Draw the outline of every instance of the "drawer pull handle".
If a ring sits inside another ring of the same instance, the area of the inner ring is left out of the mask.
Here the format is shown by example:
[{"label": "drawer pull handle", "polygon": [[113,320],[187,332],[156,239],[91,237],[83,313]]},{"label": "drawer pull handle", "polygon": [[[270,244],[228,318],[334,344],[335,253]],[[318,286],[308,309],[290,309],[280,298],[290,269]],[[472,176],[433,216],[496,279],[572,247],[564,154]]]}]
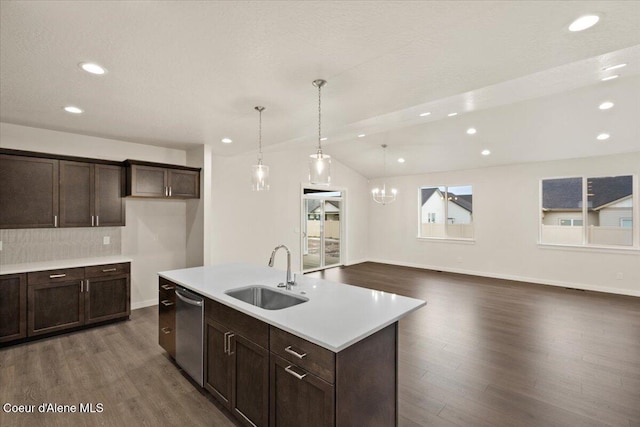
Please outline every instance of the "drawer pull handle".
[{"label": "drawer pull handle", "polygon": [[285,368],[285,370],[286,372],[292,375],[298,379],[301,380],[305,377],[308,375],[306,373],[302,374],[299,374],[292,369],[292,365],[290,365]]},{"label": "drawer pull handle", "polygon": [[168,300],[162,300],[161,302],[164,306],[168,307],[174,305],[174,302],[172,302]]},{"label": "drawer pull handle", "polygon": [[48,277],[51,279],[66,277],[66,274],[52,274]]},{"label": "drawer pull handle", "polygon": [[164,327],[160,330],[165,334],[169,334],[171,333],[171,329],[168,327]]},{"label": "drawer pull handle", "polygon": [[161,285],[161,288],[168,291],[169,290],[173,290],[174,288],[175,287],[166,284],[162,284],[164,285]]},{"label": "drawer pull handle", "polygon": [[285,350],[286,352],[300,359],[304,358],[307,354],[308,353],[300,353],[291,348],[293,347],[291,346],[289,346],[285,348]]},{"label": "drawer pull handle", "polygon": [[107,269],[103,269],[102,272],[105,273],[109,272],[113,272],[117,271],[117,268],[111,268]]}]

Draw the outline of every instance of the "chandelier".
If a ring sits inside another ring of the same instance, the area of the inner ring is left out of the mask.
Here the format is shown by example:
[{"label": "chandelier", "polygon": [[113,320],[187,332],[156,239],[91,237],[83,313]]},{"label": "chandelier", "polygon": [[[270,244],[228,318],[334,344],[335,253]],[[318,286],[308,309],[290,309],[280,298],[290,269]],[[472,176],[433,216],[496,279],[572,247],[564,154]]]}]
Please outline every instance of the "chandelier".
[{"label": "chandelier", "polygon": [[[396,200],[397,192],[396,188],[391,188],[389,192],[386,188],[386,183],[383,182],[382,189],[376,187],[372,190],[372,194],[373,200],[377,203],[384,205],[394,202]],[[387,144],[382,144],[383,152],[383,179],[386,175],[386,152]]]}]

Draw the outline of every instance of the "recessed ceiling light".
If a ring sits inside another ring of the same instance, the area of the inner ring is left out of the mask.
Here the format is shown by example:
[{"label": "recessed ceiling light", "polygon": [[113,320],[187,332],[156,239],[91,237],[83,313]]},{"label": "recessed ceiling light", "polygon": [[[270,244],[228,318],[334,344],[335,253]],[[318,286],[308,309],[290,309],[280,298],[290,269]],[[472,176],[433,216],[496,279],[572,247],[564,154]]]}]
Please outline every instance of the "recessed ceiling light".
[{"label": "recessed ceiling light", "polygon": [[610,138],[610,135],[606,133],[602,133],[597,136],[597,139],[601,141],[606,140]]},{"label": "recessed ceiling light", "polygon": [[403,158],[399,158],[397,159],[398,163],[404,163],[405,161],[405,159]]},{"label": "recessed ceiling light", "polygon": [[466,133],[470,135],[476,134],[477,130],[474,128],[470,128],[468,129],[467,129]]},{"label": "recessed ceiling light", "polygon": [[89,73],[97,75],[102,75],[106,73],[107,71],[105,68],[95,63],[81,63],[80,66],[83,70]]},{"label": "recessed ceiling light", "polygon": [[602,110],[607,110],[613,107],[614,105],[614,103],[609,101],[605,101],[607,102],[604,102],[599,105],[599,109]]},{"label": "recessed ceiling light", "polygon": [[359,134],[358,137],[359,138],[365,137],[367,135],[365,134]]},{"label": "recessed ceiling light", "polygon": [[228,144],[233,142],[232,139],[225,137],[226,138],[222,138],[221,141],[223,143]]},{"label": "recessed ceiling light", "polygon": [[599,20],[599,16],[595,15],[586,15],[577,19],[571,23],[568,29],[572,32],[576,32],[585,30],[595,25]]},{"label": "recessed ceiling light", "polygon": [[421,117],[429,116],[431,113],[429,112],[425,112],[418,115]]},{"label": "recessed ceiling light", "polygon": [[481,153],[483,156],[487,156],[491,154],[491,151],[487,149],[483,149]]},{"label": "recessed ceiling light", "polygon": [[449,113],[448,116],[450,117],[455,116],[459,113],[456,112],[452,112],[454,113]]},{"label": "recessed ceiling light", "polygon": [[601,79],[601,81],[606,81],[615,79],[619,77],[619,75],[611,75],[613,76],[609,76]]},{"label": "recessed ceiling light", "polygon": [[621,68],[626,66],[628,64],[624,63],[623,63],[615,65],[606,67],[605,67],[601,70],[605,71],[609,71]]},{"label": "recessed ceiling light", "polygon": [[326,137],[323,137],[319,140],[321,141],[325,141],[329,138]]},{"label": "recessed ceiling light", "polygon": [[84,112],[85,111],[80,108],[75,106],[65,106],[64,109],[66,112],[74,114],[80,114]]}]

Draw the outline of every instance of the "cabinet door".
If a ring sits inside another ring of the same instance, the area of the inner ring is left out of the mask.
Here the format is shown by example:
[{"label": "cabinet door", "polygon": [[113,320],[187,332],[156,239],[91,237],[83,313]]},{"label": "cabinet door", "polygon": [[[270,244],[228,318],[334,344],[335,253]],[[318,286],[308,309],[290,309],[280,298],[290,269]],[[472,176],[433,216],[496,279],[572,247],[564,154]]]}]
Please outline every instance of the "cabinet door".
[{"label": "cabinet door", "polygon": [[93,210],[94,202],[94,164],[68,161],[60,161],[60,227],[89,227],[94,225],[94,214]]},{"label": "cabinet door", "polygon": [[58,206],[58,160],[7,155],[0,155],[0,228],[40,228],[57,226]]},{"label": "cabinet door", "polygon": [[232,411],[249,426],[267,427],[268,423],[269,400],[269,351],[239,335],[234,335],[231,339],[231,355],[233,359],[232,388]]},{"label": "cabinet door", "polygon": [[119,166],[94,164],[95,188],[95,226],[125,226],[124,186],[125,182],[124,172],[124,168]]},{"label": "cabinet door", "polygon": [[84,298],[83,291],[84,283],[81,279],[73,281],[28,285],[28,336],[32,336],[84,325]]},{"label": "cabinet door", "polygon": [[200,174],[198,171],[194,171],[174,169],[168,169],[168,176],[169,196],[176,198],[199,198],[200,178]]},{"label": "cabinet door", "polygon": [[167,170],[163,168],[139,165],[131,165],[128,172],[130,175],[130,196],[160,198],[168,196],[168,183]]},{"label": "cabinet door", "polygon": [[119,276],[86,279],[85,284],[85,323],[87,324],[130,316],[130,284],[129,275],[121,275]]},{"label": "cabinet door", "polygon": [[26,332],[27,322],[26,318],[27,304],[27,284],[25,274],[16,274],[12,275],[4,275],[0,276],[0,342],[5,342],[26,337]]},{"label": "cabinet door", "polygon": [[230,409],[231,403],[231,396],[232,360],[227,351],[227,337],[230,332],[227,328],[209,319],[206,320],[205,375],[205,388],[211,392],[224,406]]},{"label": "cabinet door", "polygon": [[296,427],[300,426],[313,427],[326,427],[333,426],[335,421],[334,390],[334,386],[271,353],[270,416],[270,427]]}]

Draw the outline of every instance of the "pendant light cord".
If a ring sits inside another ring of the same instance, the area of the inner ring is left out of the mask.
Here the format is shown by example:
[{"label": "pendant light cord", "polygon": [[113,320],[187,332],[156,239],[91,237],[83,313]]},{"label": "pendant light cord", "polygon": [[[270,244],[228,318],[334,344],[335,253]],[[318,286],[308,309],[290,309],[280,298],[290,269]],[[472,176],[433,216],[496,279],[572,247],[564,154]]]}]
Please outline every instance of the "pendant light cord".
[{"label": "pendant light cord", "polygon": [[258,161],[260,165],[262,161],[262,137],[261,139],[262,131],[262,110],[260,110],[259,113],[259,150]]},{"label": "pendant light cord", "polygon": [[318,124],[318,153],[322,155],[321,138],[321,91],[322,85],[318,85],[318,113],[319,117]]}]

